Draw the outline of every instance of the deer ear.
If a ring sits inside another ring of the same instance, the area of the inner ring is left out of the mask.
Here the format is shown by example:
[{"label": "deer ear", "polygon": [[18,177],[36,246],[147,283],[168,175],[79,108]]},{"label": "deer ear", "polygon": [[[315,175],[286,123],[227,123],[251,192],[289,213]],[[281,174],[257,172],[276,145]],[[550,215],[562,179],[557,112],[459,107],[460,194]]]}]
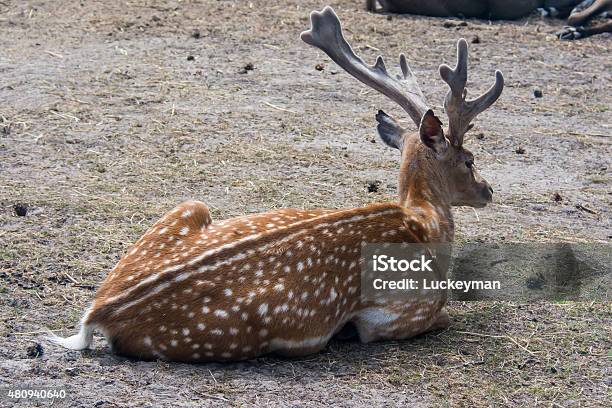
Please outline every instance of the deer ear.
[{"label": "deer ear", "polygon": [[396,123],[394,119],[381,110],[379,110],[376,119],[378,123],[377,130],[379,135],[384,142],[386,144],[391,147],[402,151],[403,145],[403,139],[404,129]]},{"label": "deer ear", "polygon": [[438,157],[442,157],[447,150],[449,145],[448,141],[445,137],[441,121],[436,117],[431,109],[424,114],[421,120],[419,131],[421,140],[424,144],[435,152]]}]

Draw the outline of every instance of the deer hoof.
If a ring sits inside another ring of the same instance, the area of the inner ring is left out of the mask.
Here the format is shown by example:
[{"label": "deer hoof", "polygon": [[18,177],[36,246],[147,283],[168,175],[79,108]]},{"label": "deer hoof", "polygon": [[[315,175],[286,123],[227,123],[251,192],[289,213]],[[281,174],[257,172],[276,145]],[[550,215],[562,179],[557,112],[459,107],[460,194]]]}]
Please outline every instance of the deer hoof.
[{"label": "deer hoof", "polygon": [[561,30],[556,33],[557,37],[562,40],[574,40],[579,39],[583,37],[583,32],[584,28],[582,27],[576,27],[566,26]]}]

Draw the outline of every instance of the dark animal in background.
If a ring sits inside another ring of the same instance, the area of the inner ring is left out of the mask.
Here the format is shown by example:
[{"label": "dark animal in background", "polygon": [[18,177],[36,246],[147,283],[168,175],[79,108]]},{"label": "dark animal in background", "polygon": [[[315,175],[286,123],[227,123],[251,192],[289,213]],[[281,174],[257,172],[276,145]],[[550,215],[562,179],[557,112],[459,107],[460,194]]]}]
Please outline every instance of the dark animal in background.
[{"label": "dark animal in background", "polygon": [[366,0],[368,11],[380,11],[396,13],[416,14],[437,17],[479,18],[496,20],[515,19],[524,17],[539,9],[554,17],[567,18],[569,25],[556,34],[560,39],[569,40],[583,38],[593,35],[612,31],[612,22],[609,21],[592,26],[585,26],[589,21],[603,14],[609,15],[612,11],[612,0],[587,0],[583,1],[571,0],[518,0],[512,1],[500,0]]}]

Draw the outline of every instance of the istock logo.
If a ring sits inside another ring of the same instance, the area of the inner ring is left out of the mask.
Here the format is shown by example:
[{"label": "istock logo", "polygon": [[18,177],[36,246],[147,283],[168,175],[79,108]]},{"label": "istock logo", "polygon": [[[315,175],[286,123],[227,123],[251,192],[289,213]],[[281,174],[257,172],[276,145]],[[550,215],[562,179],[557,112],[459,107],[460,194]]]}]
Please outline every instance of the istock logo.
[{"label": "istock logo", "polygon": [[419,259],[414,259],[410,260],[404,259],[396,259],[395,257],[386,255],[373,255],[373,271],[378,272],[405,272],[409,271],[418,272],[433,272],[430,264],[434,259],[426,259],[425,255],[421,255]]}]

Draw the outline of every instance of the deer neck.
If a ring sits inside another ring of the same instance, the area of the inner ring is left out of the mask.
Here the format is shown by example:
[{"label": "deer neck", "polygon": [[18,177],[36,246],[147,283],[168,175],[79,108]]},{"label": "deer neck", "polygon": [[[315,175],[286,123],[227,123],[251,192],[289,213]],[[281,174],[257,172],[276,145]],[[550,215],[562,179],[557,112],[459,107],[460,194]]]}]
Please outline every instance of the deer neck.
[{"label": "deer neck", "polygon": [[454,226],[452,214],[449,186],[436,160],[426,147],[421,144],[418,139],[406,138],[408,143],[403,152],[399,181],[399,201],[402,206],[408,209],[413,210],[415,214],[430,231],[430,237],[433,242],[451,242],[454,237]]}]

